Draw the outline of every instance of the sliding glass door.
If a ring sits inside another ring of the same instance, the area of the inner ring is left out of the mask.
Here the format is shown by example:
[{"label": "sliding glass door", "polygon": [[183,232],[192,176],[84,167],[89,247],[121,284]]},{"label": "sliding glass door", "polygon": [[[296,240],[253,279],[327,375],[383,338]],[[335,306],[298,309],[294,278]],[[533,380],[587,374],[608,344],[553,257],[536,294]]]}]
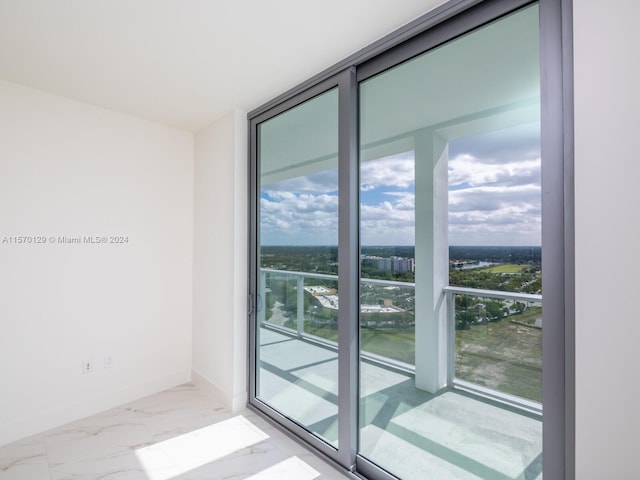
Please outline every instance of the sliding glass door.
[{"label": "sliding glass door", "polygon": [[[562,298],[553,287],[563,275],[563,245],[544,243],[543,238],[562,238],[562,195],[550,172],[561,175],[561,144],[562,130],[543,136],[550,106],[544,96],[540,31],[541,10],[537,2],[496,0],[462,10],[459,15],[375,55],[370,54],[250,115],[251,153],[251,339],[250,404],[296,434],[344,468],[375,479],[541,479],[543,472],[543,405],[554,419],[564,410],[564,387],[559,376],[564,318]],[[564,425],[544,423],[545,448],[564,437]],[[555,448],[544,471],[560,472]]]},{"label": "sliding glass door", "polygon": [[361,231],[360,396],[360,455],[400,478],[420,480],[428,476],[440,479],[488,478],[493,479],[537,478],[542,473],[542,351],[540,127],[538,8],[536,4],[505,17],[361,82],[360,87],[360,227]]},{"label": "sliding glass door", "polygon": [[256,398],[332,445],[338,446],[338,273],[338,89],[333,88],[258,125],[257,137],[259,202],[258,209],[258,285],[259,297],[255,347],[259,366],[256,370]]}]

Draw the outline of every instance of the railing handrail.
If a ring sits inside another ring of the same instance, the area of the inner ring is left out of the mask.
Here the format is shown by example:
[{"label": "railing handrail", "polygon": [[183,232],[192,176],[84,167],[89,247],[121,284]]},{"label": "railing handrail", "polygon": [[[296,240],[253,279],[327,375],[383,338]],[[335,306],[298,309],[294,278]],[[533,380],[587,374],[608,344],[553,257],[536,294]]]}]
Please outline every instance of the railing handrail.
[{"label": "railing handrail", "polygon": [[[283,270],[268,268],[261,268],[261,272],[280,274],[286,274],[295,277],[301,276],[304,277],[324,279],[334,280],[338,280],[338,275],[330,274],[323,274],[310,272],[306,272]],[[415,287],[415,283],[389,280],[361,278],[361,282],[366,283],[387,285],[405,287]]]},{"label": "railing handrail", "polygon": [[360,278],[361,282],[364,283],[395,286],[404,287],[410,287],[415,288],[415,282],[407,282],[387,280],[380,279],[376,279]]},{"label": "railing handrail", "polygon": [[281,274],[286,274],[292,276],[298,276],[323,279],[338,280],[338,276],[331,274],[324,274],[309,272],[304,272],[284,270],[280,270],[268,268],[261,268],[260,270],[261,272]]},{"label": "railing handrail", "polygon": [[487,297],[505,299],[517,301],[532,302],[538,303],[542,302],[542,295],[513,292],[471,288],[452,286],[443,286],[443,291],[450,294],[471,295],[479,297]]}]

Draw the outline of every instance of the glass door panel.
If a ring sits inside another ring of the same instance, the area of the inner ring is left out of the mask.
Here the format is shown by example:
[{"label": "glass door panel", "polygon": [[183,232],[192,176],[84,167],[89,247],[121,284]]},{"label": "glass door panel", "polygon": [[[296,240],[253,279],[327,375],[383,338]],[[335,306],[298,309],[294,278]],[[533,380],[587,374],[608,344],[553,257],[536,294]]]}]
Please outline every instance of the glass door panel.
[{"label": "glass door panel", "polygon": [[256,398],[337,448],[338,442],[338,271],[337,256],[338,234],[338,90],[332,89],[258,125],[258,289],[256,337]]},{"label": "glass door panel", "polygon": [[532,5],[504,17],[360,83],[360,218],[361,240],[360,333],[360,400],[359,455],[403,479],[490,479],[541,478],[542,462],[541,237],[539,35],[538,5]]}]

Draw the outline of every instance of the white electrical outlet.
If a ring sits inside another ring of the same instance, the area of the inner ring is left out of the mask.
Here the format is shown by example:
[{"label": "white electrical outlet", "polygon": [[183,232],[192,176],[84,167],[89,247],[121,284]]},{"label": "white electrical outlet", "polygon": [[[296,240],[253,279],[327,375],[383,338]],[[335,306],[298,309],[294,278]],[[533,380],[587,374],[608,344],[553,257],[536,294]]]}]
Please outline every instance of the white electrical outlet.
[{"label": "white electrical outlet", "polygon": [[112,368],[113,364],[113,356],[111,355],[105,355],[104,360],[104,367],[105,369],[109,369]]},{"label": "white electrical outlet", "polygon": [[84,374],[91,373],[93,370],[93,361],[89,359],[90,360],[84,360],[82,364],[82,373]]}]

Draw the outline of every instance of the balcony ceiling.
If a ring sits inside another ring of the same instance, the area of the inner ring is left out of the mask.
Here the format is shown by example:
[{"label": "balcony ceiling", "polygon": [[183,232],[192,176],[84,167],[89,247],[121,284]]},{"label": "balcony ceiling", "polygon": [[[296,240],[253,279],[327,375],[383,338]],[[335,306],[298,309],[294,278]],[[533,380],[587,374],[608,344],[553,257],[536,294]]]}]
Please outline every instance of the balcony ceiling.
[{"label": "balcony ceiling", "polygon": [[[415,132],[431,129],[446,141],[530,123],[535,131],[540,114],[539,95],[540,89],[538,7],[530,6],[432,50],[361,84],[360,139],[362,147],[361,160],[370,160],[412,150]],[[337,95],[328,93],[264,123],[260,146],[261,164],[262,185],[336,168],[338,144]]]},{"label": "balcony ceiling", "polygon": [[0,78],[63,96],[183,129],[197,131],[236,107],[246,110],[252,109],[440,4],[442,0],[405,0],[398,2],[362,0],[326,0],[322,2],[301,2],[297,0],[67,0],[0,0]]}]

